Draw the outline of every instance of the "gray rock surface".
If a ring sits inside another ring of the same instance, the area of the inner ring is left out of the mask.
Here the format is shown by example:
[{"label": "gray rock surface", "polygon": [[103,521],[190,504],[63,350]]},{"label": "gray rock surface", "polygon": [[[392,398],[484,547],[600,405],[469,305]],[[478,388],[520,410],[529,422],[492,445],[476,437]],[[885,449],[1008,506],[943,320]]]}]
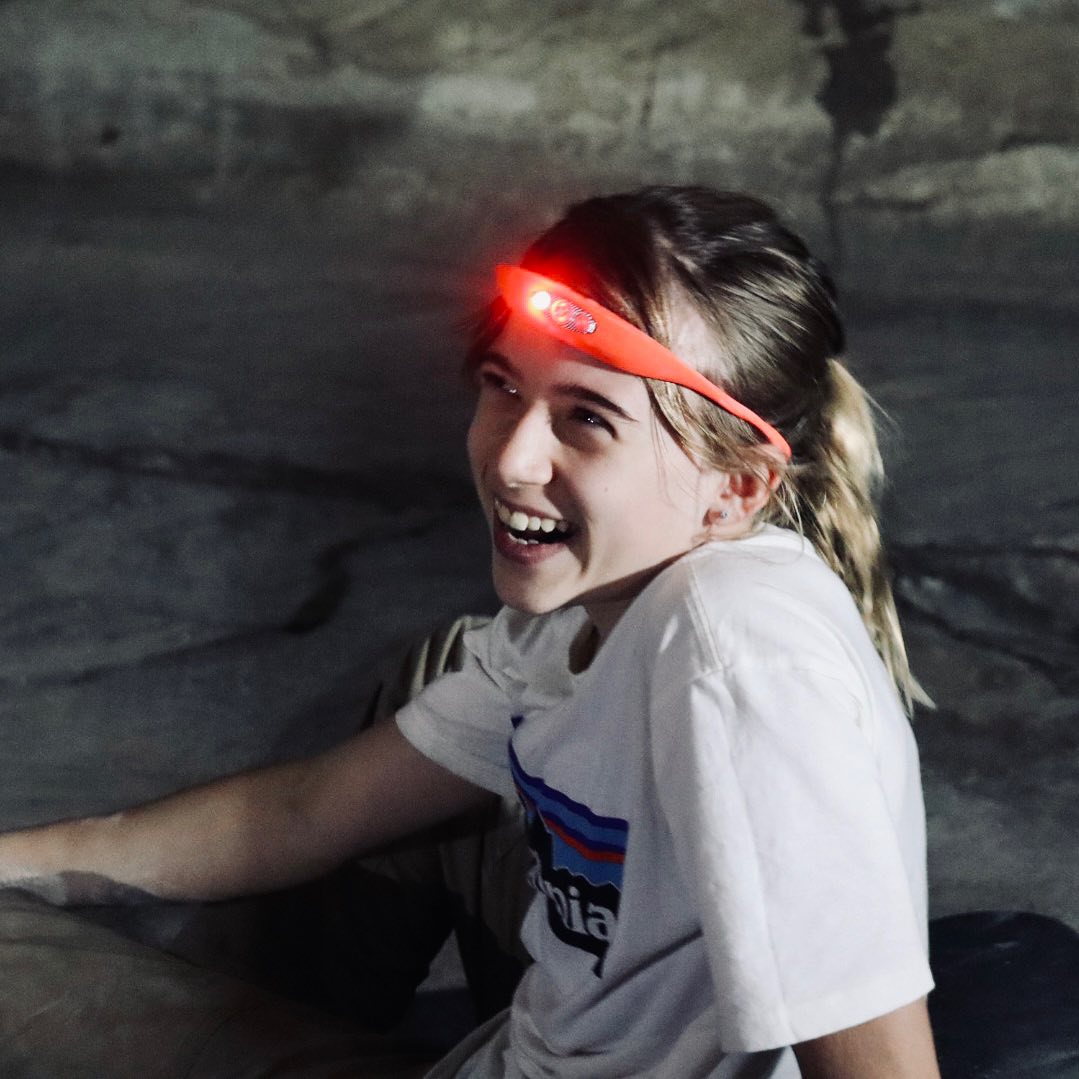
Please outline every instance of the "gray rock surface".
[{"label": "gray rock surface", "polygon": [[488,288],[487,272],[570,196],[657,179],[749,187],[782,203],[838,267],[852,328],[852,363],[894,420],[886,517],[913,662],[940,708],[915,720],[925,759],[934,912],[1017,906],[1079,922],[1079,625],[1079,502],[1075,493],[1079,229],[1079,6],[1072,2],[745,0],[728,4],[596,4],[249,2],[7,0],[0,5],[0,484],[5,506],[0,583],[0,826],[117,807],[223,771],[318,748],[348,730],[374,662],[398,641],[460,610],[490,608],[486,547],[460,450],[469,397],[456,381],[457,321]]},{"label": "gray rock surface", "polygon": [[9,0],[0,9],[0,156],[34,168],[143,171],[157,168],[199,177],[210,191],[265,178],[320,190],[351,189],[389,213],[433,213],[452,219],[479,166],[492,207],[559,206],[568,190],[660,178],[675,181],[711,178],[780,198],[803,217],[863,205],[906,212],[932,205],[962,219],[1038,211],[1023,187],[1032,178],[1056,214],[1076,218],[1079,20],[1074,3],[973,0],[737,0],[719,5],[695,2],[522,5],[505,0],[344,3],[340,0],[136,0]]}]

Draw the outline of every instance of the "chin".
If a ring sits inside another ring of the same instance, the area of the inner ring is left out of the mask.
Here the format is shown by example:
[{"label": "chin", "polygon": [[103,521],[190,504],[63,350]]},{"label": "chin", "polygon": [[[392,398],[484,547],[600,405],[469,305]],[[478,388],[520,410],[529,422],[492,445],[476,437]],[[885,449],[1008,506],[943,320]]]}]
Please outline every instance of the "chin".
[{"label": "chin", "polygon": [[516,587],[513,582],[499,582],[497,574],[493,582],[496,595],[502,604],[523,614],[534,616],[546,614],[574,604],[578,601],[576,597],[558,596],[550,593],[538,595],[538,590]]},{"label": "chin", "polygon": [[496,594],[503,605],[523,614],[531,616],[537,616],[550,613],[574,602],[568,601],[562,603],[546,602],[534,597],[520,595],[512,590],[501,590],[496,587]]}]

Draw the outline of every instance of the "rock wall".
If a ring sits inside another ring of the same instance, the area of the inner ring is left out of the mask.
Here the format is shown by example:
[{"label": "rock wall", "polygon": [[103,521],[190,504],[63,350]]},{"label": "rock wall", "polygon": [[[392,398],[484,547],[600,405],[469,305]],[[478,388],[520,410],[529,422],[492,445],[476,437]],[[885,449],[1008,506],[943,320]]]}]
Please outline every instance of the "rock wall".
[{"label": "rock wall", "polygon": [[0,0],[0,491],[6,507],[0,568],[0,826],[114,807],[228,770],[316,748],[351,728],[374,659],[394,642],[460,610],[489,606],[484,545],[459,447],[469,401],[454,385],[455,320],[488,284],[484,270],[572,196],[655,180],[750,188],[782,204],[838,269],[852,332],[852,363],[889,414],[887,526],[914,663],[940,707],[916,720],[926,766],[934,910],[1021,906],[1079,921],[1075,871],[1079,830],[1079,526],[1074,402],[1079,391],[1079,2],[1068,0],[702,0],[512,3],[507,0]]},{"label": "rock wall", "polygon": [[211,191],[262,182],[296,184],[302,193],[351,191],[387,213],[459,215],[461,202],[479,193],[493,210],[550,207],[581,190],[658,178],[746,187],[777,198],[805,219],[818,215],[835,231],[842,215],[894,215],[948,222],[1019,216],[1053,224],[1079,219],[1079,6],[1072,0],[753,0],[523,4],[509,0],[392,2],[195,0],[7,0],[0,11],[0,160],[50,172],[159,172],[189,179]]}]

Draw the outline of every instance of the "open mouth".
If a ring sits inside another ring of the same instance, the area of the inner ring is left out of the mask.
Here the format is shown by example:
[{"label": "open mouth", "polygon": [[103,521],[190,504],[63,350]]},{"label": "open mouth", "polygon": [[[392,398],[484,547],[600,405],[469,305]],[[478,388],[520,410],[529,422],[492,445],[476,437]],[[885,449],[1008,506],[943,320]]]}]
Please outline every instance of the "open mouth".
[{"label": "open mouth", "polygon": [[564,542],[573,534],[574,528],[566,521],[545,516],[531,515],[521,510],[515,510],[496,499],[494,503],[495,513],[509,538],[514,542],[523,545],[551,544]]}]

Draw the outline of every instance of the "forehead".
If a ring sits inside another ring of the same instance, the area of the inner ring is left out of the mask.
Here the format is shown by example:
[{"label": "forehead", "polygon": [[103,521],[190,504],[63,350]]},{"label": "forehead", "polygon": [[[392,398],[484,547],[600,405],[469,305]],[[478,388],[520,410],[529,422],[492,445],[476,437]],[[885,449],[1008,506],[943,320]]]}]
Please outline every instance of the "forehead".
[{"label": "forehead", "polygon": [[623,401],[633,401],[648,405],[647,389],[642,378],[615,370],[596,359],[550,336],[537,327],[533,321],[512,311],[503,329],[491,346],[491,351],[506,358],[522,376],[559,383],[572,381]]}]

